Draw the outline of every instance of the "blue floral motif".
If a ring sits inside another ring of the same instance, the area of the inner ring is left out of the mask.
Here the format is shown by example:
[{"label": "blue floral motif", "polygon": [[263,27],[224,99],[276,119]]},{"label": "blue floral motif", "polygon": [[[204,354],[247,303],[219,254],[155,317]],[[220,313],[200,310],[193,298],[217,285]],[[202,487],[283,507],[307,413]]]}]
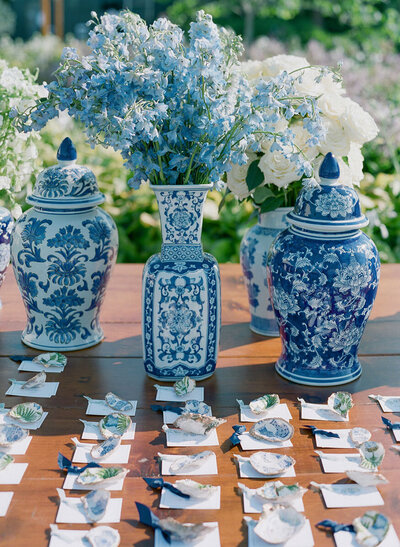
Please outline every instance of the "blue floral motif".
[{"label": "blue floral motif", "polygon": [[[18,262],[24,263],[27,268],[29,268],[32,262],[45,262],[45,259],[41,257],[40,246],[46,238],[46,227],[52,225],[52,221],[48,219],[40,220],[37,218],[30,218],[26,223],[21,233],[21,238],[23,245],[23,249],[18,254]],[[21,223],[23,223],[25,219],[21,219]]]},{"label": "blue floral motif", "polygon": [[50,340],[58,344],[68,344],[75,339],[78,334],[84,339],[88,337],[90,333],[87,328],[83,327],[79,318],[83,315],[83,311],[74,310],[73,308],[80,307],[84,302],[84,298],[80,297],[74,289],[68,289],[68,287],[62,287],[55,291],[48,297],[43,299],[43,304],[54,310],[43,313],[47,320],[45,324],[45,331]]},{"label": "blue floral motif", "polygon": [[94,218],[96,219],[83,221],[83,226],[88,227],[90,239],[97,245],[91,262],[96,262],[102,260],[105,264],[114,258],[115,250],[112,245],[111,238],[111,230],[105,221],[98,217]]},{"label": "blue floral motif", "polygon": [[69,165],[65,166],[61,165],[55,165],[43,171],[39,176],[34,189],[34,195],[44,198],[71,197],[81,197],[91,195],[98,192],[97,182],[93,173],[86,167],[77,165],[73,166]]},{"label": "blue floral motif", "polygon": [[324,216],[329,216],[333,218],[341,217],[345,217],[352,212],[353,208],[353,200],[350,196],[342,194],[337,191],[333,189],[330,193],[320,195],[316,200],[316,211],[321,213],[323,217]]},{"label": "blue floral motif", "polygon": [[175,192],[167,191],[161,191],[156,193],[160,210],[160,214],[163,218],[163,224],[168,226],[168,230],[163,240],[164,243],[177,244],[184,244],[199,243],[201,213],[206,194],[203,192],[194,192],[179,191]]},{"label": "blue floral motif", "polygon": [[5,273],[7,268],[10,261],[10,242],[11,232],[14,224],[11,215],[7,209],[0,207],[0,286],[1,286],[5,277]]},{"label": "blue floral motif", "polygon": [[52,248],[53,247],[63,247],[69,250],[74,248],[81,249],[87,249],[90,244],[84,237],[81,232],[80,228],[75,228],[71,225],[67,225],[59,230],[55,237],[48,240],[48,246]]},{"label": "blue floral motif", "polygon": [[55,249],[55,254],[49,254],[48,259],[50,263],[47,269],[48,279],[58,285],[71,286],[82,281],[84,282],[77,290],[87,290],[87,284],[84,279],[86,274],[86,268],[84,264],[88,259],[87,254],[79,252],[82,250],[87,250],[90,244],[84,237],[79,228],[75,228],[71,225],[67,225],[59,230],[54,237],[48,240],[48,247]]}]

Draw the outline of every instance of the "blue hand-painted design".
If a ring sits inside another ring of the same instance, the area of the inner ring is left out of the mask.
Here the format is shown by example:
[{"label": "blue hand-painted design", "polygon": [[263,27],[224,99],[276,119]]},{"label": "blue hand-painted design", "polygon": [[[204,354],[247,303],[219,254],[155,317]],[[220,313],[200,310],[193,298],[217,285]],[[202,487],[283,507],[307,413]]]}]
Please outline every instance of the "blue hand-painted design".
[{"label": "blue hand-painted design", "polygon": [[48,254],[48,260],[50,263],[47,270],[49,280],[59,285],[71,286],[83,281],[83,283],[77,290],[87,290],[87,284],[84,279],[86,274],[86,268],[84,263],[88,260],[88,255],[79,251],[88,249],[90,244],[84,237],[79,228],[75,228],[71,225],[67,225],[59,230],[54,237],[49,239],[47,243],[49,248],[55,249],[55,254]]},{"label": "blue hand-painted design", "polygon": [[[48,219],[40,220],[37,218],[30,218],[25,224],[21,233],[21,237],[23,245],[23,249],[18,254],[18,261],[24,264],[28,268],[30,267],[32,262],[45,262],[45,259],[41,255],[40,246],[46,238],[46,227],[51,226],[52,221]],[[24,223],[24,219],[21,219],[21,223]]]},{"label": "blue hand-painted design", "polygon": [[67,344],[74,340],[78,333],[84,339],[91,334],[87,328],[83,327],[79,319],[83,315],[83,311],[74,310],[74,308],[79,308],[84,302],[84,298],[80,297],[76,291],[67,287],[62,287],[55,291],[48,297],[43,299],[43,304],[53,310],[44,313],[46,318],[45,331],[51,340],[59,344]]},{"label": "blue hand-painted design", "polygon": [[104,264],[113,259],[114,257],[115,250],[111,242],[111,230],[104,220],[97,217],[92,220],[87,220],[83,222],[83,226],[88,227],[90,239],[97,245],[91,262],[104,261]]}]

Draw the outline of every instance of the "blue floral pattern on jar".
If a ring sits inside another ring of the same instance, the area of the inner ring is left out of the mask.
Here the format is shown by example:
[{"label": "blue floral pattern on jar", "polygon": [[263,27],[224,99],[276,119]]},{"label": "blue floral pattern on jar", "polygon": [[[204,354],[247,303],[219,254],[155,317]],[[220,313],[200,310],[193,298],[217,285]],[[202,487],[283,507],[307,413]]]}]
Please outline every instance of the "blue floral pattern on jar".
[{"label": "blue floral pattern on jar", "polygon": [[[14,223],[12,217],[10,213],[6,208],[0,207],[0,287],[4,280],[6,271],[10,261],[10,238]],[[0,309],[1,307],[1,299],[0,301]]]}]

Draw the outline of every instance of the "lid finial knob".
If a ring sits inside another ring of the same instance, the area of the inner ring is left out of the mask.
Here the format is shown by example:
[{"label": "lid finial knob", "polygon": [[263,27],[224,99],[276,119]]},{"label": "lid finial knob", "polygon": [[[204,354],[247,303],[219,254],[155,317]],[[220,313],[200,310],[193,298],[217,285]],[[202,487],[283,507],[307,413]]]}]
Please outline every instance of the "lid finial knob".
[{"label": "lid finial knob", "polygon": [[339,179],[340,175],[340,170],[338,162],[335,157],[331,152],[328,152],[325,157],[319,169],[319,175],[321,179]]},{"label": "lid finial knob", "polygon": [[76,149],[73,143],[69,137],[66,137],[61,143],[58,149],[57,154],[57,161],[73,161],[77,159],[77,154]]}]

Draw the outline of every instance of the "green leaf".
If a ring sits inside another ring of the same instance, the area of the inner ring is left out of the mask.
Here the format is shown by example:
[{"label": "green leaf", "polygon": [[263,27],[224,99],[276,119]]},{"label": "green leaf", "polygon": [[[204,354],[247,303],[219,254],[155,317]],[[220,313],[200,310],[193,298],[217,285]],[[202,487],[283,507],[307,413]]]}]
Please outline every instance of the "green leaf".
[{"label": "green leaf", "polygon": [[274,197],[274,193],[270,189],[265,186],[260,186],[255,189],[254,195],[253,193],[254,200],[256,204],[260,204],[262,203],[268,198]]},{"label": "green leaf", "polygon": [[260,208],[260,213],[263,213],[268,212],[274,210],[283,205],[284,201],[283,197],[274,197],[269,199],[268,199],[263,202]]},{"label": "green leaf", "polygon": [[259,160],[254,160],[250,165],[247,174],[246,179],[246,183],[249,190],[250,191],[256,188],[261,185],[264,181],[264,176],[258,165]]}]

